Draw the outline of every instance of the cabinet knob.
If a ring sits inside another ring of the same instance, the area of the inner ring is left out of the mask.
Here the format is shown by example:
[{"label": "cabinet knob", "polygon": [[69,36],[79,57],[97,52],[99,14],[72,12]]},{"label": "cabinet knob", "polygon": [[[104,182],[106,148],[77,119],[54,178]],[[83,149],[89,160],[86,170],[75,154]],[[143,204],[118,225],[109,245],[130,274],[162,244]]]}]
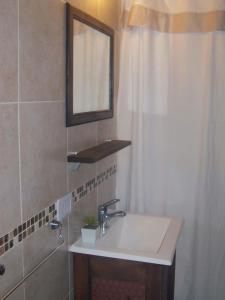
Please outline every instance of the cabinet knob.
[{"label": "cabinet knob", "polygon": [[4,275],[5,271],[6,270],[4,265],[0,264],[0,276]]}]

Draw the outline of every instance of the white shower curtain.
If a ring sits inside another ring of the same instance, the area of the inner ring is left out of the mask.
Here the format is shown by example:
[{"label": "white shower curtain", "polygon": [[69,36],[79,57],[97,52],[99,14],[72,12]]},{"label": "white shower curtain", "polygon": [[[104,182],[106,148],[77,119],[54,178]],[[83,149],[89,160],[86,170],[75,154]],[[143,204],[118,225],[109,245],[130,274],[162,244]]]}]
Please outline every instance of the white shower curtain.
[{"label": "white shower curtain", "polygon": [[[153,30],[148,26],[137,26],[127,27],[122,30],[119,99],[118,104],[118,138],[123,139],[132,139],[132,146],[118,155],[117,196],[124,200],[126,208],[131,212],[171,216],[180,216],[184,218],[185,224],[179,242],[177,252],[176,287],[175,300],[225,300],[225,35],[224,31],[200,32],[192,32],[169,33],[162,30]],[[221,10],[225,8],[224,1],[208,1],[191,1],[204,11],[204,4],[208,4],[206,11],[210,9]],[[177,1],[157,1],[166,4],[167,9]],[[154,1],[142,0],[143,4],[149,3],[153,5]],[[125,5],[129,8],[130,1],[126,1]],[[188,2],[182,1],[184,5]]]}]

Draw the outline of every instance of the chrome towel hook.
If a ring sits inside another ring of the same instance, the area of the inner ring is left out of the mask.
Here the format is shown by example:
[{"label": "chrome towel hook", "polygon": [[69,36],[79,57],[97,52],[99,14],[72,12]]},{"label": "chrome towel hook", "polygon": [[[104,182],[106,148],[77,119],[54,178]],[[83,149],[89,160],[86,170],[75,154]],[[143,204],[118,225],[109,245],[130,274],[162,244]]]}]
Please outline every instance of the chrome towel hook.
[{"label": "chrome towel hook", "polygon": [[62,223],[57,220],[53,219],[49,224],[50,228],[53,230],[57,230],[57,237],[62,244],[64,242],[64,238],[62,234]]}]

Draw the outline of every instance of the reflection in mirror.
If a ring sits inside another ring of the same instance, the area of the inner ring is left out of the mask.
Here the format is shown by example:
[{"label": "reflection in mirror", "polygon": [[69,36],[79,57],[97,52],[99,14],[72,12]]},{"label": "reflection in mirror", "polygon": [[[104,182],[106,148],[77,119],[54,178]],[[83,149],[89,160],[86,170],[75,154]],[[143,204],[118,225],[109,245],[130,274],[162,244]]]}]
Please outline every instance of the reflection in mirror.
[{"label": "reflection in mirror", "polygon": [[109,98],[110,88],[109,82],[110,76],[110,37],[107,35],[75,19],[73,21],[73,114],[93,111],[106,110],[110,108]]},{"label": "reflection in mirror", "polygon": [[113,80],[114,50],[114,30],[98,20],[75,8],[67,3],[67,33],[66,70],[66,126],[72,126],[113,117]]}]

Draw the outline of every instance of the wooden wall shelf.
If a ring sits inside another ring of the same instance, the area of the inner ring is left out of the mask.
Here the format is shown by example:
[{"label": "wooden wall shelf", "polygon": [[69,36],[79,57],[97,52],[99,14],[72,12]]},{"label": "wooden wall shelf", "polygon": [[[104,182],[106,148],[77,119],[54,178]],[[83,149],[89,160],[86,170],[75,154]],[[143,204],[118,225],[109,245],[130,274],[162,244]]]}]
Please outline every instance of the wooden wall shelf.
[{"label": "wooden wall shelf", "polygon": [[130,145],[131,145],[131,141],[115,140],[110,140],[112,141],[107,141],[101,144],[91,148],[81,151],[76,154],[74,154],[68,155],[67,160],[68,162],[83,163],[87,163],[89,164],[94,163],[118,151]]}]

